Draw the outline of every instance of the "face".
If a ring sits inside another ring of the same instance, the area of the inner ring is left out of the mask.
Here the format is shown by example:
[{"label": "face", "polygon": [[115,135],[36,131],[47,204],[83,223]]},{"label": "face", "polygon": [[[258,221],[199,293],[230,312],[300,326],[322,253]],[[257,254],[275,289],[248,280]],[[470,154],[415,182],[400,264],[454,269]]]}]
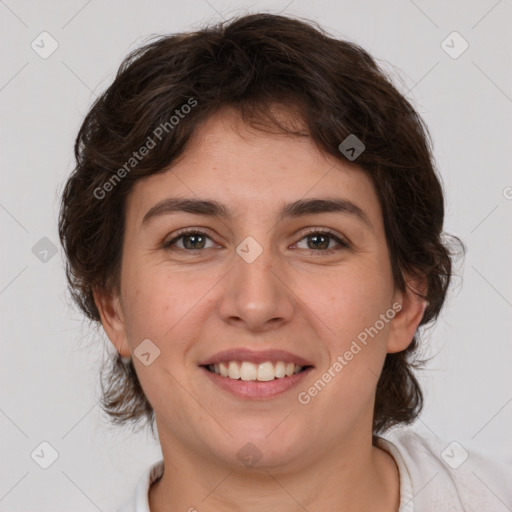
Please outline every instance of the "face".
[{"label": "face", "polygon": [[[233,110],[224,110],[204,124],[184,155],[171,169],[138,181],[127,201],[120,295],[109,300],[97,299],[109,339],[123,355],[132,357],[143,389],[155,411],[161,446],[197,454],[216,463],[237,464],[247,455],[260,458],[259,464],[269,467],[306,464],[336,450],[338,446],[367,442],[371,433],[375,388],[386,354],[407,348],[421,317],[422,307],[394,288],[380,205],[370,178],[353,164],[337,160],[319,151],[308,138],[264,134],[242,124]],[[168,199],[190,200],[185,207]],[[210,201],[221,208],[215,209],[198,201]],[[235,379],[237,368],[243,378]]]}]

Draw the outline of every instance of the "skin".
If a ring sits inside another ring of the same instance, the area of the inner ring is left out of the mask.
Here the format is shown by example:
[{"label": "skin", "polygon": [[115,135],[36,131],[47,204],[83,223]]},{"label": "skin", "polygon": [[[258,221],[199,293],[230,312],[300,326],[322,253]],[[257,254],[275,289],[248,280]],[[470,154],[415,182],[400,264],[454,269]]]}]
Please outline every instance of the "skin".
[{"label": "skin", "polygon": [[[256,131],[241,122],[236,111],[226,108],[207,121],[198,131],[184,155],[169,170],[137,182],[127,201],[120,295],[97,289],[95,297],[106,333],[119,352],[128,358],[144,338],[152,340],[161,353],[148,367],[132,357],[143,389],[153,407],[165,464],[164,476],[150,488],[149,499],[151,512],[197,509],[201,511],[248,511],[398,511],[399,502],[399,473],[391,455],[372,445],[372,418],[377,381],[387,353],[402,351],[411,343],[426,305],[412,293],[395,290],[380,207],[372,182],[354,163],[339,161],[318,150],[308,137],[299,138]],[[286,350],[306,358],[316,367],[298,387],[267,400],[238,399],[212,384],[197,364],[220,350],[239,347]],[[298,402],[297,393],[307,390],[350,346],[352,341],[398,301],[403,308],[306,406]],[[208,198],[222,202],[235,213],[232,221],[183,212],[158,216],[142,227],[142,219],[150,208],[167,197]],[[305,198],[346,198],[366,212],[371,228],[351,215],[324,212],[278,221],[278,211],[286,203]],[[249,264],[234,250],[249,235],[264,249],[256,260]],[[194,227],[209,237],[195,246],[183,237],[167,250],[162,244],[175,238],[178,229]],[[254,467],[243,466],[236,454],[248,441],[257,447],[262,457]],[[306,228],[328,229],[350,245],[346,249],[329,237],[315,245]]]}]

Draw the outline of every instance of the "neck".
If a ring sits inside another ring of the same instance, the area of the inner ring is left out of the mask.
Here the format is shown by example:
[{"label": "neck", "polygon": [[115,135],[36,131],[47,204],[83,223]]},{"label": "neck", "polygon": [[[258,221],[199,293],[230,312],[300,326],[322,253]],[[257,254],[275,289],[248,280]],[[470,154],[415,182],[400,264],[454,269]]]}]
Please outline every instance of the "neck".
[{"label": "neck", "polygon": [[183,445],[171,443],[166,445],[162,444],[165,468],[164,475],[149,489],[150,512],[170,512],[176,510],[210,512],[230,512],[242,510],[246,512],[261,512],[275,509],[285,512],[295,512],[299,510],[339,510],[345,512],[359,512],[363,510],[371,510],[375,512],[396,512],[399,507],[399,473],[393,458],[386,452],[370,444],[366,449],[358,443],[347,443],[334,450],[317,451],[313,461],[310,453],[302,458],[302,464],[296,461],[287,466],[241,468],[203,458],[191,451],[183,452]]}]

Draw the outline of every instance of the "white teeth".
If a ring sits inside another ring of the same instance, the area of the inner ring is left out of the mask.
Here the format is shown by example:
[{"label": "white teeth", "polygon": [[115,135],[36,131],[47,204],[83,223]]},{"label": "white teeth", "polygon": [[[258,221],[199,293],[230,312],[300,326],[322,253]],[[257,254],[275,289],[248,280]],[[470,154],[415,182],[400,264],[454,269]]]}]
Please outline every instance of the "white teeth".
[{"label": "white teeth", "polygon": [[246,381],[270,381],[279,378],[288,377],[300,372],[304,368],[293,363],[285,363],[281,361],[274,363],[267,361],[259,364],[255,364],[250,362],[244,361],[240,363],[236,361],[230,361],[228,362],[223,362],[212,365],[209,365],[209,370],[224,377],[235,379],[240,379]]},{"label": "white teeth", "polygon": [[240,375],[241,379],[245,381],[252,380],[257,380],[258,373],[258,369],[256,365],[252,363],[246,362],[242,362],[241,366],[240,367]]},{"label": "white teeth", "polygon": [[230,363],[229,361],[228,377],[234,379],[239,379],[240,377],[239,365],[235,361],[231,361]]},{"label": "white teeth", "polygon": [[[265,362],[258,365],[258,367],[257,380],[262,381],[269,381],[274,380],[275,376],[274,365],[270,362]],[[245,364],[247,363],[242,363]]]},{"label": "white teeth", "polygon": [[220,363],[219,365],[220,369],[220,375],[223,377],[228,377],[228,369],[224,364]]},{"label": "white teeth", "polygon": [[277,362],[275,366],[275,377],[278,378],[282,378],[286,376],[285,363],[283,362]]}]

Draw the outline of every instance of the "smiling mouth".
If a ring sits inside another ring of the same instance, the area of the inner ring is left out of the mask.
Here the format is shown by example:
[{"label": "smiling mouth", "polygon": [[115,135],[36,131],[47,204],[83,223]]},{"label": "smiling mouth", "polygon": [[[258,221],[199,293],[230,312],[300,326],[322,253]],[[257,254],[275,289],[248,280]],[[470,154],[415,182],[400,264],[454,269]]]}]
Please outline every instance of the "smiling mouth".
[{"label": "smiling mouth", "polygon": [[214,364],[203,365],[208,371],[229,379],[237,380],[266,382],[279,379],[285,379],[299,373],[303,372],[313,366],[300,366],[291,362],[275,361],[277,362],[268,361],[257,364],[246,361],[227,361]]}]

